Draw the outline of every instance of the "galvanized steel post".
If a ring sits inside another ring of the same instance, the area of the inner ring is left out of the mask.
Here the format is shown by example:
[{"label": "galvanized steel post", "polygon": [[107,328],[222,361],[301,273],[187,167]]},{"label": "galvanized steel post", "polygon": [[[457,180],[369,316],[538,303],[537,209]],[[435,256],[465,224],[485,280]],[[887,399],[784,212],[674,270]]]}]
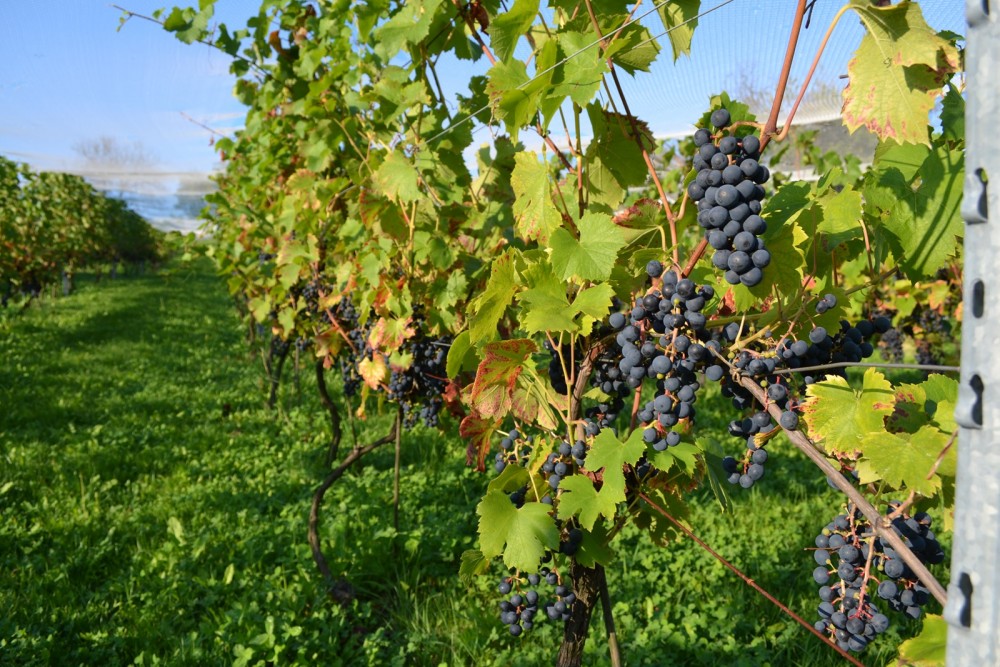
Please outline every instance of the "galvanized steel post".
[{"label": "galvanized steel post", "polygon": [[[955,520],[951,577],[944,615],[948,623],[947,665],[958,667],[1000,666],[1000,453],[1000,403],[996,394],[1000,381],[1000,206],[997,196],[1000,192],[1000,97],[996,84],[1000,73],[1000,30],[992,4],[998,0],[966,0],[967,35],[966,68],[966,168],[962,212],[965,221],[964,264],[964,311],[961,359],[961,380],[956,418],[960,426]],[[989,189],[989,175],[998,181]]]}]

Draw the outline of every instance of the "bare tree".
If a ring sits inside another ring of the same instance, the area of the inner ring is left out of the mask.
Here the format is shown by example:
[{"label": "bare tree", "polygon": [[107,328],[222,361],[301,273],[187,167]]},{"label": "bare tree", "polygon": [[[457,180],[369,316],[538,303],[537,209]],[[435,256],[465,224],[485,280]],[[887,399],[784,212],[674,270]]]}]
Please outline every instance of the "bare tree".
[{"label": "bare tree", "polygon": [[79,142],[73,146],[73,150],[84,159],[89,167],[105,171],[133,171],[152,168],[158,159],[138,141],[127,143],[120,141],[114,137],[104,135],[98,138]]},{"label": "bare tree", "polygon": [[160,178],[155,174],[158,158],[139,141],[126,142],[111,136],[104,135],[95,139],[80,141],[73,146],[73,150],[82,158],[83,164],[79,173],[84,176],[97,188],[113,196],[125,199],[128,192],[159,192],[164,189]]}]

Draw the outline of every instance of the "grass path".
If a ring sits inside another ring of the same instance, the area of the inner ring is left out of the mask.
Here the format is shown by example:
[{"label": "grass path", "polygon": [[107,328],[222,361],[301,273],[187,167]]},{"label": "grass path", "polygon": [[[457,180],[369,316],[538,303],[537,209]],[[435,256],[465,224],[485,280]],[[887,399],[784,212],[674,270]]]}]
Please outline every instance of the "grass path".
[{"label": "grass path", "polygon": [[[507,636],[497,617],[494,579],[486,576],[469,589],[457,580],[459,554],[471,546],[476,524],[475,508],[486,480],[463,467],[464,442],[443,434],[418,429],[406,435],[401,533],[391,531],[391,450],[376,452],[327,494],[322,534],[333,573],[350,576],[359,599],[345,610],[326,599],[305,539],[310,492],[322,477],[327,428],[308,372],[302,372],[300,398],[287,382],[280,414],[264,411],[258,363],[248,360],[240,327],[220,281],[204,263],[151,275],[98,284],[84,281],[76,294],[36,306],[0,333],[0,665],[259,664],[385,665],[551,665],[559,638],[556,628],[544,623],[520,641]],[[836,665],[838,658],[684,538],[661,549],[634,531],[626,531],[618,545],[620,560],[608,570],[615,613],[627,665]],[[725,517],[707,492],[694,495],[691,522],[703,538],[808,619],[816,606],[811,555],[801,549],[836,511],[836,497],[798,455],[778,447],[765,483],[734,498],[735,514]],[[730,417],[724,404],[698,409],[702,425],[721,433]],[[893,654],[893,631],[864,655],[866,665],[886,664]],[[605,664],[606,652],[596,613],[587,664]],[[360,439],[368,441],[389,430],[386,418],[363,424]]]}]

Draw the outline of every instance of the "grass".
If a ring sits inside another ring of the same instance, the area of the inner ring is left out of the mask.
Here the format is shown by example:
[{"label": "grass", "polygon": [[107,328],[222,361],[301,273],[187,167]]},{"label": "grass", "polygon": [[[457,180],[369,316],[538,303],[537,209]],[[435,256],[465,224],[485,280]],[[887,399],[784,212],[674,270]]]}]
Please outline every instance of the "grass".
[{"label": "grass", "polygon": [[[258,361],[251,360],[224,287],[206,264],[194,263],[154,274],[98,284],[83,277],[77,294],[39,304],[0,330],[0,649],[0,664],[34,665],[227,664],[425,665],[551,665],[561,637],[552,623],[543,623],[520,640],[509,637],[497,618],[495,586],[500,570],[468,587],[456,578],[461,552],[474,546],[477,505],[487,480],[464,467],[464,443],[455,436],[421,429],[405,433],[401,530],[392,530],[392,448],[379,449],[329,491],[323,510],[323,544],[334,574],[349,577],[359,595],[346,609],[326,598],[305,539],[311,492],[321,478],[328,430],[308,370],[301,371],[299,395],[287,381],[279,412],[266,411]],[[843,661],[683,536],[662,549],[634,529],[627,529],[616,544],[619,558],[607,571],[626,665],[835,665]],[[764,482],[747,493],[734,493],[734,513],[725,515],[707,490],[691,495],[690,522],[699,536],[811,622],[817,602],[809,547],[816,532],[838,512],[838,497],[790,446],[777,444]],[[868,665],[890,663],[900,637],[898,624],[862,656]],[[700,428],[720,433],[731,411],[717,400],[699,408]],[[608,651],[596,613],[585,662],[605,665]],[[374,417],[361,424],[359,439],[368,442],[388,431],[389,417]]]}]

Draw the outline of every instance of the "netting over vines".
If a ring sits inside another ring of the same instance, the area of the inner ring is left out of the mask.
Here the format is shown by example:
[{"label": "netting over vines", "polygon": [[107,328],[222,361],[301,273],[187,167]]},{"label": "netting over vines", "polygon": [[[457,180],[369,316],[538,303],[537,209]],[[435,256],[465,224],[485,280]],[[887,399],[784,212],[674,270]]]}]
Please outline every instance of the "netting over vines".
[{"label": "netting over vines", "polygon": [[[818,520],[812,545],[819,598],[813,610],[784,610],[848,660],[882,637],[894,614],[915,620],[946,597],[932,570],[946,559],[936,530],[950,530],[955,467],[952,366],[959,289],[964,115],[961,36],[929,25],[918,4],[853,2],[837,10],[804,2],[773,9],[772,32],[785,46],[725,60],[747,68],[720,76],[691,51],[700,34],[720,59],[761,29],[734,20],[733,7],[690,0],[647,6],[618,2],[331,2],[267,1],[245,30],[211,26],[212,1],[153,16],[184,41],[206,41],[232,56],[236,95],[248,106],[245,130],[217,144],[227,167],[209,215],[216,259],[255,339],[263,339],[273,383],[291,346],[313,357],[331,428],[330,461],[339,455],[342,412],[361,417],[393,405],[394,427],[385,438],[353,448],[330,472],[313,497],[309,539],[318,566],[339,599],[351,597],[326,565],[319,519],[323,494],[356,462],[382,444],[397,447],[394,502],[399,500],[399,452],[416,421],[460,435],[467,464],[490,474],[477,508],[478,526],[456,576],[495,578],[499,595],[497,620],[522,642],[539,623],[559,623],[558,664],[580,664],[593,613],[600,600],[611,662],[621,664],[605,569],[615,568],[617,539],[625,528],[642,530],[663,549],[698,532],[687,525],[686,494],[708,486],[725,510],[731,494],[765,489],[785,450],[797,449],[847,499]],[[838,113],[847,131],[868,130],[878,142],[871,157],[821,150],[813,133],[790,134],[788,122],[833,73],[846,75]],[[704,429],[704,393],[722,395],[733,406],[726,429]],[[640,107],[628,87],[658,87],[647,73],[655,64],[673,77],[659,101]],[[820,55],[824,35],[853,53],[843,72],[825,70]],[[798,180],[776,167],[789,145],[816,179]],[[704,91],[699,111],[685,112],[669,95],[690,88]],[[339,405],[325,388],[325,373],[339,371],[347,397]],[[683,139],[665,145],[656,136],[662,127],[693,128]],[[900,380],[887,373],[888,360],[923,375]],[[698,86],[685,84],[685,67],[697,67]],[[844,22],[855,25],[856,39],[837,31]]]}]

